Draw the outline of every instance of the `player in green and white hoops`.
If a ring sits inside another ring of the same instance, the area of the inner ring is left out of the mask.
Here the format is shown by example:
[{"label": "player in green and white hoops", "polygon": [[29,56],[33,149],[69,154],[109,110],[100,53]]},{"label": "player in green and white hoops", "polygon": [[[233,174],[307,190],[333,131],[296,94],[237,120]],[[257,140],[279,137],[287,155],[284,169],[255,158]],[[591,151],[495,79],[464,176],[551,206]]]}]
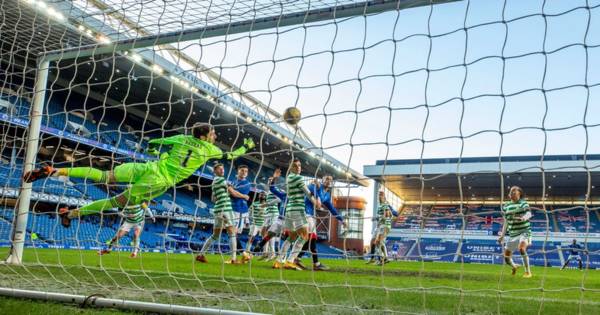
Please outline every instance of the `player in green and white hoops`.
[{"label": "player in green and white hoops", "polygon": [[[385,243],[387,239],[387,236],[391,229],[392,222],[392,218],[398,216],[399,214],[389,203],[386,198],[384,191],[378,191],[378,205],[375,213],[373,217],[373,223],[374,223],[372,235],[370,243],[371,247],[370,258],[367,264],[371,264],[375,263],[378,265],[382,265],[388,263],[387,254],[387,249]],[[375,257],[379,258],[377,261]]]},{"label": "player in green and white hoops", "polygon": [[110,253],[115,243],[118,245],[119,239],[128,234],[133,228],[134,232],[133,243],[134,249],[130,257],[135,259],[139,253],[140,247],[139,248],[141,234],[143,231],[146,213],[155,223],[155,218],[153,215],[146,202],[143,202],[138,205],[126,206],[120,214],[124,218],[121,226],[113,238],[107,243],[108,247],[99,251],[98,254],[103,255]]},{"label": "player in green and white hoops", "polygon": [[226,230],[228,234],[230,247],[232,258],[224,263],[231,264],[239,264],[236,258],[237,250],[237,228],[231,200],[230,196],[234,191],[233,187],[228,184],[224,176],[224,165],[219,163],[213,166],[214,178],[211,186],[212,190],[212,197],[214,204],[213,213],[214,217],[213,232],[212,236],[206,240],[199,254],[196,258],[196,261],[204,263],[208,262],[205,255],[211,247],[213,242],[219,242],[221,236],[222,230]]},{"label": "player in green and white hoops", "polygon": [[[63,208],[59,209],[59,214],[65,227],[70,226],[70,220],[84,215],[97,214],[109,209],[125,207],[130,204],[140,204],[144,201],[153,199],[161,195],[168,189],[190,176],[210,159],[220,159],[224,156],[222,150],[215,145],[216,135],[214,128],[210,124],[198,123],[192,127],[192,135],[180,135],[159,139],[149,140],[150,152],[158,153],[161,146],[171,146],[170,150],[160,155],[160,160],[142,163],[125,163],[109,171],[104,171],[89,167],[57,168],[46,166],[24,174],[24,181],[29,182],[51,176],[64,176],[88,179],[100,183],[131,183],[130,187],[122,193],[114,197],[95,201],[78,209],[70,210]],[[244,140],[243,146],[225,155],[229,159],[234,159],[244,154],[256,145],[250,137]]]},{"label": "player in green and white hoops", "polygon": [[[291,165],[289,174],[286,179],[287,197],[284,227],[290,232],[289,236],[283,244],[278,257],[273,266],[276,269],[282,268],[296,270],[303,270],[295,262],[298,256],[309,236],[308,229],[308,221],[305,206],[304,197],[308,196],[313,204],[317,205],[317,199],[307,187],[301,174],[301,163],[299,159],[294,159]],[[290,246],[293,248],[287,256],[287,252]]]},{"label": "player in green and white hoops", "polygon": [[378,199],[379,203],[377,210],[377,228],[373,246],[376,246],[376,255],[380,257],[380,259],[377,264],[379,265],[383,265],[389,262],[387,255],[387,251],[386,244],[387,236],[391,230],[393,214],[396,213],[386,199],[384,191],[379,191],[378,195]]},{"label": "player in green and white hoops", "polygon": [[[267,236],[272,225],[277,222],[280,215],[279,210],[279,203],[282,201],[276,196],[270,192],[269,184],[265,185],[266,199],[267,206],[265,212],[265,220],[262,228],[261,235],[263,238]],[[275,245],[279,240],[278,234],[269,240],[264,248],[263,253],[263,258],[268,261],[276,258],[277,254]]]},{"label": "player in green and white hoops", "polygon": [[261,193],[255,194],[255,200],[252,204],[250,208],[250,228],[248,234],[248,239],[245,250],[244,249],[242,260],[245,262],[249,261],[252,258],[251,249],[254,238],[260,233],[264,224],[266,212],[266,196],[264,192],[259,192]]},{"label": "player in green and white hoops", "polygon": [[251,248],[255,237],[260,234],[264,238],[267,234],[270,223],[275,221],[279,215],[278,204],[281,201],[271,193],[267,193],[268,189],[257,194],[258,198],[251,206],[250,219],[251,223],[245,250],[243,254],[243,261],[249,261],[252,257]]},{"label": "player in green and white hoops", "polygon": [[527,249],[531,244],[531,232],[530,221],[532,214],[529,205],[525,199],[523,189],[517,186],[510,187],[509,198],[511,199],[505,203],[502,210],[504,221],[498,240],[502,245],[504,238],[507,233],[509,237],[505,245],[504,257],[506,264],[510,265],[512,269],[512,275],[515,275],[519,265],[515,264],[512,258],[512,253],[518,249],[522,257],[525,270],[523,277],[528,278],[532,277]]}]

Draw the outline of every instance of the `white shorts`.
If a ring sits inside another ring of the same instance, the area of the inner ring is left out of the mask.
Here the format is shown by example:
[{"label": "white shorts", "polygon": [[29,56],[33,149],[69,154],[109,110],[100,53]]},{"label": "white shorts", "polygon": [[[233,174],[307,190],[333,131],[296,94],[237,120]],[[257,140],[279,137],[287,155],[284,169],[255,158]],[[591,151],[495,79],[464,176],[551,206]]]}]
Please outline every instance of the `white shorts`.
[{"label": "white shorts", "polygon": [[137,223],[133,223],[126,221],[124,221],[121,226],[119,230],[125,231],[126,232],[130,232],[132,228],[142,230],[144,226],[144,221]]},{"label": "white shorts", "polygon": [[308,233],[310,234],[315,233],[316,235],[316,218],[313,216],[307,216],[308,228]]},{"label": "white shorts", "polygon": [[272,224],[270,224],[268,232],[278,236],[282,233],[284,225],[284,220],[278,217]]},{"label": "white shorts", "polygon": [[379,236],[383,236],[384,240],[386,238],[390,230],[390,229],[387,225],[383,224],[377,225],[375,237]]},{"label": "white shorts", "polygon": [[528,247],[531,243],[531,235],[527,233],[523,233],[525,234],[520,234],[513,237],[509,237],[506,243],[505,248],[505,249],[510,251],[513,252],[517,251],[521,242],[526,242],[526,243]]},{"label": "white shorts", "polygon": [[573,255],[571,254],[569,255],[567,260],[573,260],[582,261],[582,259],[580,255]]},{"label": "white shorts", "polygon": [[308,227],[308,223],[306,213],[304,212],[287,212],[285,218],[285,228],[291,231],[296,231],[303,227]]},{"label": "white shorts", "polygon": [[278,220],[279,214],[273,214],[265,216],[263,227],[268,228]]},{"label": "white shorts", "polygon": [[217,214],[215,214],[214,223],[214,228],[221,229],[227,228],[233,226],[234,226],[235,221],[235,217],[233,212],[229,211],[225,211]]},{"label": "white shorts", "polygon": [[253,224],[250,227],[248,237],[250,238],[260,234],[262,229],[262,225],[258,226]]},{"label": "white shorts", "polygon": [[249,219],[249,213],[247,212],[245,213],[233,212],[234,216],[234,224],[237,229],[237,234],[241,234],[242,233],[245,226],[248,223]]}]

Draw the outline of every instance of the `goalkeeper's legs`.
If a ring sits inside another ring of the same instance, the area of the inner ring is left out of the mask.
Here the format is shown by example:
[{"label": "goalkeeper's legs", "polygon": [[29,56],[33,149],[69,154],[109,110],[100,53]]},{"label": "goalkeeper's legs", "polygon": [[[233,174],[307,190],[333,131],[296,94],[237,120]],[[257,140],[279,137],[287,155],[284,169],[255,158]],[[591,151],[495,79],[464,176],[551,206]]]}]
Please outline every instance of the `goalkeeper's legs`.
[{"label": "goalkeeper's legs", "polygon": [[112,198],[103,199],[95,201],[89,204],[77,209],[70,210],[67,208],[59,208],[59,215],[61,218],[61,224],[65,227],[69,227],[72,219],[87,215],[93,214],[97,214],[110,209],[117,208],[121,208],[129,204],[129,200],[124,193],[119,195]]},{"label": "goalkeeper's legs", "polygon": [[149,163],[125,163],[118,166],[113,170],[105,171],[90,167],[56,168],[46,165],[24,174],[24,180],[27,182],[31,182],[51,176],[65,176],[73,178],[77,178],[88,179],[98,183],[116,183],[114,182],[131,183],[136,182],[141,176],[154,166]]},{"label": "goalkeeper's legs", "polygon": [[114,175],[112,171],[104,171],[90,167],[59,168],[56,168],[46,165],[38,169],[36,169],[24,174],[24,180],[27,182],[33,182],[37,180],[49,177],[67,176],[67,177],[88,179],[100,183],[109,183],[114,182]]},{"label": "goalkeeper's legs", "polygon": [[[66,207],[59,210],[63,226],[67,227],[70,226],[70,220],[82,216],[93,214],[97,214],[113,208],[122,208],[128,205],[136,205],[140,204],[144,201],[152,199],[163,194],[172,185],[159,175],[155,164],[151,163],[127,163],[115,168],[115,174],[119,173],[118,178],[124,178],[125,174],[129,174],[137,178],[133,185],[122,193],[112,198],[98,200],[91,203],[80,208],[69,211]],[[141,170],[147,170],[147,172],[140,175]]]}]

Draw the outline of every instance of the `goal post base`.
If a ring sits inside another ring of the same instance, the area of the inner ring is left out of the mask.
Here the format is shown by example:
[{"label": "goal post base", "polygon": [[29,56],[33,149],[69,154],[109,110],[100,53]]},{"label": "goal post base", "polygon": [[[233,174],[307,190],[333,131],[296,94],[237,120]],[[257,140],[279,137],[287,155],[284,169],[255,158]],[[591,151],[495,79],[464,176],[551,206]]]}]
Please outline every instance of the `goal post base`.
[{"label": "goal post base", "polygon": [[22,265],[22,259],[16,255],[11,253],[4,261],[0,261],[0,264],[4,264],[20,266]]},{"label": "goal post base", "polygon": [[112,308],[126,310],[130,310],[146,312],[166,313],[175,314],[205,314],[236,315],[259,314],[261,313],[246,312],[198,307],[147,302],[119,299],[114,299],[95,296],[87,296],[62,293],[6,288],[0,286],[0,295],[9,297],[33,299],[81,305],[85,304],[94,307]]}]

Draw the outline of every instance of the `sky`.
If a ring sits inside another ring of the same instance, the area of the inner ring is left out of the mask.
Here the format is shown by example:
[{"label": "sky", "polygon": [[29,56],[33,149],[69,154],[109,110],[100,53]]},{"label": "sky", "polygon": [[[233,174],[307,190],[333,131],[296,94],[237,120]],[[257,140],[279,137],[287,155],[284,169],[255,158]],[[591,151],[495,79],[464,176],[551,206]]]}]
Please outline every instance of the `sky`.
[{"label": "sky", "polygon": [[[185,51],[276,110],[281,111],[290,106],[297,106],[305,117],[300,124],[314,142],[334,157],[361,172],[364,165],[373,165],[377,160],[413,158],[600,153],[600,6],[600,1],[589,1],[590,10],[585,8],[585,1],[463,1],[454,3],[384,13],[373,16],[318,23],[307,28],[289,28],[245,34],[209,39],[189,44]],[[372,201],[372,187],[352,191]],[[370,232],[370,227],[365,226],[365,238]],[[370,216],[372,204],[367,207]]]},{"label": "sky", "polygon": [[[361,173],[364,166],[386,159],[600,153],[600,15],[600,1],[470,0],[317,23],[192,41],[179,44],[183,51],[275,110],[282,112],[286,107],[297,106],[304,115],[300,125],[318,147]],[[168,13],[186,9],[158,3],[137,3],[120,2],[123,13],[139,18],[141,23],[165,31],[178,27],[176,23],[167,23]],[[200,7],[175,15],[187,29],[203,21],[192,12],[205,10],[199,2]],[[366,215],[371,216],[373,188],[367,187],[350,191],[366,198],[369,203]],[[222,1],[215,1],[213,14],[225,14],[228,5]],[[366,220],[365,239],[370,233],[370,220]],[[308,1],[293,2],[299,7]],[[247,19],[251,19],[255,12],[249,11]],[[243,15],[236,15],[235,20],[245,19]],[[135,11],[146,6],[149,11]],[[269,1],[258,1],[262,6]],[[243,6],[246,2],[234,2]]]},{"label": "sky", "polygon": [[[600,1],[590,1],[588,11],[585,1],[461,1],[461,2],[382,13],[373,16],[318,23],[307,28],[289,28],[209,39],[189,44],[186,52],[279,112],[290,106],[298,106],[304,117],[300,125],[313,141],[331,155],[361,173],[363,166],[387,159],[484,156],[600,153],[600,6]],[[372,215],[372,187],[351,191],[366,198],[369,203],[366,215]],[[365,239],[370,235],[370,220],[365,220]]]}]

